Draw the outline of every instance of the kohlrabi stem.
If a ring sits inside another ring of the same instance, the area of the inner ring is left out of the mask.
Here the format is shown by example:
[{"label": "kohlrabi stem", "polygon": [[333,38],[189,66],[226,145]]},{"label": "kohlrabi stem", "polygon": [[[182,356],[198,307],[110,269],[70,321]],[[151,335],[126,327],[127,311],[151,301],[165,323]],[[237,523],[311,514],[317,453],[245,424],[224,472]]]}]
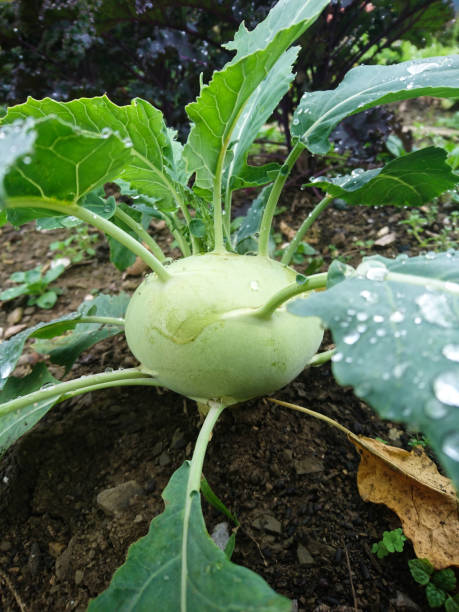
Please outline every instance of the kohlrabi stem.
[{"label": "kohlrabi stem", "polygon": [[318,289],[326,287],[327,277],[327,272],[317,274],[307,277],[304,282],[296,282],[288,285],[273,295],[264,305],[253,312],[253,316],[260,318],[269,318],[275,311],[278,307],[291,298],[297,295],[314,289]]},{"label": "kohlrabi stem", "polygon": [[335,199],[331,196],[326,196],[319,202],[308,216],[303,222],[289,246],[284,253],[280,262],[286,265],[290,264],[292,258],[305,234],[325,208]]},{"label": "kohlrabi stem", "polygon": [[100,316],[83,316],[77,319],[77,323],[97,323],[107,325],[112,325],[124,327],[126,321],[122,318],[108,317]]},{"label": "kohlrabi stem", "polygon": [[109,235],[137,255],[157,274],[159,279],[166,282],[171,276],[166,269],[156,257],[138,241],[123,230],[107,219],[85,208],[73,203],[63,203],[57,200],[32,196],[25,198],[12,198],[7,201],[7,207],[12,208],[26,208],[30,207],[51,210],[66,215],[74,216],[99,229],[106,234]]},{"label": "kohlrabi stem", "polygon": [[158,380],[151,378],[133,378],[131,379],[119,380],[92,385],[69,392],[61,396],[58,401],[58,404],[66,400],[79,395],[94,391],[113,387],[128,386],[160,386],[160,382]]},{"label": "kohlrabi stem", "polygon": [[259,255],[268,256],[269,240],[269,236],[273,218],[275,213],[279,198],[285,183],[296,161],[305,148],[301,142],[297,142],[286,159],[275,180],[272,186],[268,200],[264,211],[260,226],[258,250]]},{"label": "kohlrabi stem", "polygon": [[332,358],[336,351],[336,349],[330,349],[330,350],[319,353],[318,353],[311,358],[307,365],[310,366],[319,366],[327,362]]},{"label": "kohlrabi stem", "polygon": [[188,555],[188,539],[190,514],[193,495],[199,494],[204,458],[212,430],[224,407],[221,403],[215,402],[211,402],[209,411],[204,421],[198,436],[192,458],[190,464],[190,470],[188,478],[183,520],[182,547],[181,562],[182,560],[181,573],[181,610],[186,610],[186,605],[187,581],[188,575],[187,567]]},{"label": "kohlrabi stem", "polygon": [[219,157],[216,171],[214,188],[213,193],[213,204],[214,238],[214,252],[221,253],[226,251],[224,243],[223,225],[222,202],[221,196],[222,176],[222,163]]},{"label": "kohlrabi stem", "polygon": [[330,425],[342,431],[352,438],[358,437],[350,430],[340,424],[336,421],[322,414],[285,401],[278,400],[274,398],[266,398],[270,401],[277,404],[288,408],[297,411],[307,414],[325,422]]},{"label": "kohlrabi stem", "polygon": [[117,206],[115,210],[115,216],[133,230],[143,241],[147,245],[151,251],[160,262],[163,262],[166,258],[162,250],[155,240],[151,237],[141,224],[136,221],[121,209]]},{"label": "kohlrabi stem", "polygon": [[22,408],[28,405],[77,390],[104,383],[137,378],[144,379],[149,375],[140,368],[131,368],[127,369],[109,372],[105,372],[81,377],[70,381],[52,384],[41,389],[21,397],[6,402],[0,405],[0,416],[4,415]]}]

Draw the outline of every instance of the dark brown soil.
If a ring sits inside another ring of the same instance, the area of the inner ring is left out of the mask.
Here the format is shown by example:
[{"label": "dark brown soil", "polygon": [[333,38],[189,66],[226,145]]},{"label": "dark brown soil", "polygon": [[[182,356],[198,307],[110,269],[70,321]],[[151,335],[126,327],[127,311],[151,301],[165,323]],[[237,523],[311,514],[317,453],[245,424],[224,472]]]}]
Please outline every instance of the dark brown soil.
[{"label": "dark brown soil", "polygon": [[[129,545],[146,533],[151,519],[163,509],[161,493],[173,471],[191,454],[200,419],[191,401],[164,390],[133,387],[89,394],[60,404],[10,449],[0,462],[0,608],[6,611],[44,611],[85,610],[89,599],[106,588],[115,569],[123,563]],[[295,600],[299,611],[355,610],[376,611],[428,609],[421,589],[412,581],[406,561],[414,555],[410,545],[406,551],[379,562],[370,551],[372,543],[380,539],[383,531],[399,526],[398,518],[384,507],[362,502],[356,489],[357,453],[342,434],[323,423],[279,407],[261,399],[224,413],[217,426],[206,458],[205,475],[214,490],[241,521],[233,560],[261,574],[275,590]],[[380,421],[364,403],[334,382],[328,365],[306,371],[275,397],[295,402],[328,415],[357,432],[406,445],[408,437],[398,425]],[[361,256],[355,240],[376,239],[383,227],[397,234],[392,244],[372,251],[391,256],[399,251],[414,252],[404,226],[398,223],[408,213],[391,209],[331,209],[312,236],[313,245],[329,258],[331,244],[352,261]],[[107,261],[106,249],[101,245],[96,259],[69,269],[56,283],[66,289],[51,312],[26,307],[19,323],[28,325],[75,310],[92,288],[111,293],[134,290],[140,279],[121,276]],[[48,244],[63,232],[37,233],[31,225],[17,231],[7,226],[1,230],[1,287],[13,271],[26,269],[49,260]],[[72,370],[71,377],[136,363],[119,336],[105,341],[83,354]],[[101,491],[134,480],[141,488],[124,510],[114,516],[105,514],[95,499]],[[297,227],[310,205],[303,193],[285,201],[291,207],[282,228]],[[24,302],[19,299],[1,305],[0,324],[3,334],[11,324],[6,318]],[[225,518],[204,502],[209,531]],[[37,357],[29,347],[17,373],[24,374]]]}]

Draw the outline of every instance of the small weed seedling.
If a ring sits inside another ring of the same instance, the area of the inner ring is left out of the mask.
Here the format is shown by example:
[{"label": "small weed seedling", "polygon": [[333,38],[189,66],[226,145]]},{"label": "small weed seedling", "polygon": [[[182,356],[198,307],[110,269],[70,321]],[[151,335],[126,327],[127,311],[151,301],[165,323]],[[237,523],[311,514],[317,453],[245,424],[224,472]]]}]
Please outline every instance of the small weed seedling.
[{"label": "small weed seedling", "polygon": [[[426,559],[412,559],[408,561],[408,565],[411,575],[417,583],[425,587],[425,592],[428,603],[431,608],[439,608],[444,606],[446,612],[459,612],[459,594],[454,594],[456,587],[456,577],[453,569],[449,568],[436,571],[430,562]],[[391,531],[384,531],[382,540],[373,544],[371,551],[380,559],[386,558],[389,554],[403,551],[406,538],[401,528],[398,528]]]},{"label": "small weed seedling", "polygon": [[[182,146],[157,109],[140,98],[121,108],[104,96],[64,102],[31,99],[10,109],[0,123],[0,221],[18,226],[37,218],[38,227],[74,217],[97,228],[108,237],[112,262],[122,271],[139,255],[152,271],[132,295],[98,296],[67,316],[26,329],[0,345],[0,451],[9,447],[54,405],[76,395],[116,385],[161,385],[196,401],[204,418],[192,458],[175,471],[163,494],[167,508],[153,521],[150,533],[130,548],[125,564],[116,572],[109,588],[89,604],[90,611],[143,610],[203,612],[218,610],[290,611],[292,602],[277,594],[256,574],[232,563],[207,535],[201,508],[201,476],[206,449],[215,423],[226,407],[277,391],[309,366],[331,360],[334,376],[377,410],[380,415],[425,432],[448,474],[459,483],[459,251],[452,250],[409,258],[403,254],[392,260],[377,256],[363,259],[356,269],[335,259],[327,270],[299,275],[290,265],[312,226],[337,197],[350,206],[423,206],[458,183],[443,149],[432,146],[394,159],[381,168],[353,171],[347,176],[315,177],[313,187],[325,193],[276,260],[271,226],[286,182],[301,153],[327,155],[331,131],[346,117],[374,107],[419,96],[459,98],[459,56],[436,57],[387,66],[363,66],[352,69],[333,91],[305,92],[293,114],[290,126],[292,147],[282,164],[249,165],[248,150],[291,84],[298,47],[292,46],[328,4],[328,0],[280,0],[263,22],[250,31],[242,24],[227,49],[235,53],[231,61],[201,86],[199,97],[186,108],[191,125],[187,142]],[[12,375],[27,339],[37,339],[33,347],[69,370],[83,348],[122,331],[139,367],[98,373],[63,382],[55,380],[42,362],[21,380]],[[184,256],[171,262],[145,228],[153,218],[162,218]],[[242,222],[231,224],[232,192],[248,188],[261,188]],[[116,180],[133,200],[132,207],[103,196],[102,185]],[[318,353],[326,326],[331,330],[336,348]]]},{"label": "small weed seedling", "polygon": [[81,225],[74,228],[72,234],[67,239],[52,242],[49,247],[51,251],[58,252],[58,256],[61,257],[69,258],[72,263],[78,263],[89,257],[93,257],[95,254],[94,244],[100,239],[97,233],[89,233],[87,225]]},{"label": "small weed seedling", "polygon": [[65,270],[65,265],[59,264],[52,267],[45,272],[43,270],[43,266],[40,265],[30,270],[23,272],[15,272],[10,276],[10,280],[18,285],[0,292],[0,300],[7,301],[18,297],[22,295],[28,295],[27,305],[32,306],[36,305],[41,308],[45,309],[49,309],[53,307],[57,300],[58,296],[62,293],[62,289],[55,287],[50,290],[49,285],[57,279]]},{"label": "small weed seedling", "polygon": [[406,538],[401,528],[398,528],[391,531],[384,531],[382,540],[373,544],[371,551],[380,559],[384,558],[391,553],[398,552],[402,552]]}]

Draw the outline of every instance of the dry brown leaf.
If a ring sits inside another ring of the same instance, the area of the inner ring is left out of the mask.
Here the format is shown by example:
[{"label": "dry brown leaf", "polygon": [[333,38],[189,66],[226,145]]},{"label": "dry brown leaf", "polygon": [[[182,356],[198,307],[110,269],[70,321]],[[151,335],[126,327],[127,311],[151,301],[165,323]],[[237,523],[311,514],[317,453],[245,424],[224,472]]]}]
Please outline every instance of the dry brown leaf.
[{"label": "dry brown leaf", "polygon": [[376,503],[383,503],[399,516],[405,534],[412,542],[417,558],[427,558],[437,570],[453,566],[459,567],[459,506],[454,487],[449,479],[439,474],[436,465],[430,460],[421,447],[417,447],[411,452],[391,446],[370,438],[352,435],[348,437],[362,456],[358,472],[358,488],[362,499]]}]

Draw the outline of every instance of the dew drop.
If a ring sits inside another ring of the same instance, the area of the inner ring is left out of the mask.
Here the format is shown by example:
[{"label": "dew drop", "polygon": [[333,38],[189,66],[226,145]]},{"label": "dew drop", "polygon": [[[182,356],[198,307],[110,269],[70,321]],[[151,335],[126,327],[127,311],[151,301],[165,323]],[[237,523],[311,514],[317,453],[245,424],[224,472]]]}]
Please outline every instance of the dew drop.
[{"label": "dew drop", "polygon": [[395,323],[399,323],[403,321],[404,319],[404,315],[399,311],[394,311],[390,316],[390,321]]},{"label": "dew drop", "polygon": [[398,364],[393,368],[393,372],[394,376],[398,379],[402,377],[409,365],[408,363],[403,363],[405,364]]},{"label": "dew drop", "polygon": [[331,359],[334,362],[338,362],[342,360],[343,358],[343,354],[339,352],[338,352],[334,354]]},{"label": "dew drop", "polygon": [[251,290],[256,291],[260,290],[259,289],[259,285],[258,281],[254,280],[252,282],[251,280],[250,286]]},{"label": "dew drop", "polygon": [[454,431],[447,434],[443,442],[442,450],[447,456],[455,461],[459,461],[459,431]]},{"label": "dew drop", "polygon": [[436,398],[442,403],[453,406],[459,406],[459,371],[454,371],[450,370],[442,373],[434,380],[433,387]]},{"label": "dew drop", "polygon": [[433,323],[442,327],[451,327],[453,320],[453,314],[451,310],[447,299],[445,295],[431,294],[426,293],[417,297],[415,301],[419,307],[426,321]]},{"label": "dew drop", "polygon": [[378,295],[367,290],[364,290],[360,292],[360,296],[366,301],[369,303],[376,303],[378,300]]},{"label": "dew drop", "polygon": [[360,334],[364,333],[367,329],[367,326],[364,324],[358,324],[356,330],[357,328],[357,332],[361,333]]},{"label": "dew drop", "polygon": [[410,66],[407,69],[410,74],[413,75],[419,74],[431,68],[437,68],[441,66],[437,63],[431,62],[426,62],[422,63],[418,63]]},{"label": "dew drop", "polygon": [[355,387],[354,390],[355,395],[362,398],[368,395],[371,391],[371,387],[370,383],[366,382],[363,382]]},{"label": "dew drop", "polygon": [[424,409],[425,414],[429,417],[435,419],[439,419],[445,417],[448,411],[447,407],[445,405],[434,398],[430,398],[426,403]]},{"label": "dew drop", "polygon": [[449,344],[444,346],[442,350],[442,354],[449,360],[459,362],[459,345],[451,344]]},{"label": "dew drop", "polygon": [[373,321],[376,323],[382,323],[384,320],[384,316],[380,315],[374,315],[373,317]]},{"label": "dew drop", "polygon": [[361,322],[368,320],[368,314],[364,312],[358,312],[356,316],[357,320]]},{"label": "dew drop", "polygon": [[356,331],[357,332],[352,332],[343,337],[343,339],[344,343],[350,345],[354,344],[359,340],[360,336],[360,334]]}]

